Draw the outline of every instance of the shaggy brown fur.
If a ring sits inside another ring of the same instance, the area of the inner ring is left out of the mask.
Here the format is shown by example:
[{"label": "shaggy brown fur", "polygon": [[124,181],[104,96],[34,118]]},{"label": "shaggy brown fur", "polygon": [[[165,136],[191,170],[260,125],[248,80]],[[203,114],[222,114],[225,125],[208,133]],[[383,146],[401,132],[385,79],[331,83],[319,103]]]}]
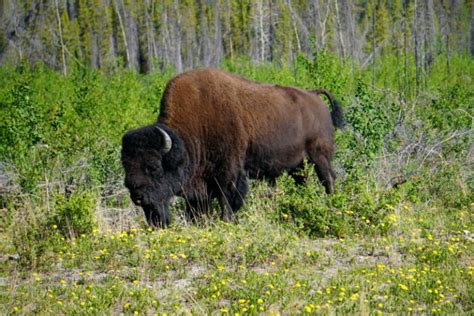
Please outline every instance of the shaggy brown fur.
[{"label": "shaggy brown fur", "polygon": [[[166,227],[168,215],[165,209],[171,195],[181,195],[187,199],[189,216],[206,209],[211,198],[218,198],[222,207],[222,219],[231,220],[234,212],[241,207],[248,189],[247,176],[274,179],[287,170],[291,172],[300,168],[306,155],[315,166],[318,176],[328,193],[333,192],[334,174],[330,164],[334,149],[334,126],[342,127],[342,113],[339,106],[326,90],[305,91],[300,89],[253,82],[236,75],[213,69],[200,69],[180,74],[168,83],[161,101],[161,111],[156,125],[166,130],[173,140],[173,146],[169,154],[159,155],[159,144],[154,153],[148,150],[151,145],[145,141],[137,142],[133,139],[161,138],[148,127],[129,132],[124,136],[122,158],[126,172],[126,184],[133,198],[137,191],[144,191],[138,195],[153,195],[147,200],[156,200],[150,212],[161,218],[148,221]],[[167,173],[180,169],[180,176],[165,181],[145,175],[142,165],[153,161],[161,171],[156,177],[166,178]],[[327,95],[332,105],[332,114],[319,96],[321,93]],[[175,155],[168,163],[166,155]]]}]

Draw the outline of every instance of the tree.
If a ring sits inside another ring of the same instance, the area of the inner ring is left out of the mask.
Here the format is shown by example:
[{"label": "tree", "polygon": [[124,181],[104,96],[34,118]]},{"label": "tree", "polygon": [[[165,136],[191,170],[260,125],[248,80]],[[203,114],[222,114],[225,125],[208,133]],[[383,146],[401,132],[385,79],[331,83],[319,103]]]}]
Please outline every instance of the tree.
[{"label": "tree", "polygon": [[[114,8],[118,23],[120,31],[120,33],[116,32],[115,33],[117,38],[117,34],[120,34],[122,38],[123,44],[123,49],[125,52],[125,65],[126,67],[130,67],[131,63],[131,59],[127,37],[127,36],[124,23],[119,5],[119,2],[123,8],[123,4],[124,3],[119,0],[112,0],[114,3]],[[116,40],[115,42],[118,46],[119,41]]]},{"label": "tree", "polygon": [[31,63],[41,61],[65,74],[74,63],[110,71],[118,67],[125,67],[143,72],[151,71],[158,63],[161,70],[165,65],[170,65],[179,71],[201,65],[219,65],[223,58],[234,60],[242,56],[248,57],[256,63],[273,62],[291,64],[297,54],[301,53],[309,57],[316,51],[325,49],[337,52],[343,58],[350,57],[353,62],[360,62],[362,67],[369,65],[375,70],[376,62],[381,56],[395,54],[397,63],[401,63],[401,56],[407,56],[413,52],[416,60],[417,84],[427,84],[423,79],[430,69],[430,64],[440,54],[445,55],[448,72],[450,67],[450,56],[454,53],[469,53],[474,56],[474,5],[472,0],[357,0],[353,1],[301,0],[51,0],[0,0],[1,13],[0,28],[0,63],[14,63],[25,58]]},{"label": "tree", "polygon": [[340,49],[340,56],[344,59],[346,54],[345,51],[345,45],[343,37],[343,29],[341,20],[342,20],[338,2],[338,0],[335,0],[334,3],[335,7],[336,23],[336,29],[338,36],[338,42]]},{"label": "tree", "polygon": [[278,22],[275,27],[275,33],[274,37],[273,46],[279,47],[274,49],[274,58],[283,64],[291,64],[291,57],[293,37],[293,33],[287,31],[291,29],[290,18],[290,14],[287,6],[285,5],[283,0],[279,0],[277,3],[277,13]]},{"label": "tree", "polygon": [[474,4],[472,1],[471,3],[471,8],[470,13],[471,11],[470,24],[470,52],[471,56],[474,56]]}]

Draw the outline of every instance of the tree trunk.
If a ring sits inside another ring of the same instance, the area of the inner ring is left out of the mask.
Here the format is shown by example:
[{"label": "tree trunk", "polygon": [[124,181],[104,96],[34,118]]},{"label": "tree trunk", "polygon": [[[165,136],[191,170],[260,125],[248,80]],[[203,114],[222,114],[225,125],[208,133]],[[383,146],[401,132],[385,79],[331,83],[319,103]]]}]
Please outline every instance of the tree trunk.
[{"label": "tree trunk", "polygon": [[348,22],[347,20],[348,31],[350,46],[350,54],[352,61],[352,67],[354,67],[354,63],[356,56],[355,52],[356,50],[356,37],[355,30],[356,20],[354,17],[354,6],[353,8],[354,3],[350,1],[350,3],[346,5],[347,9],[347,14]]},{"label": "tree trunk", "polygon": [[260,62],[264,63],[265,59],[265,42],[263,22],[263,14],[264,16],[263,7],[263,0],[257,1],[258,19],[259,38],[260,44]]},{"label": "tree trunk", "polygon": [[206,66],[210,66],[210,55],[211,45],[209,37],[209,32],[207,23],[205,15],[205,1],[201,0],[199,3],[199,46],[200,64]]},{"label": "tree trunk", "polygon": [[474,3],[471,3],[471,8],[470,27],[470,52],[471,56],[474,56]]},{"label": "tree trunk", "polygon": [[179,73],[183,71],[183,68],[181,52],[181,17],[178,4],[175,1],[175,9],[174,7],[176,18],[173,24],[173,42],[175,46],[174,57],[173,56],[174,62],[174,67],[176,72]]},{"label": "tree trunk", "polygon": [[273,16],[273,11],[272,4],[273,0],[269,0],[269,58],[270,62],[273,62],[274,57],[273,48],[274,42],[273,44],[274,38],[274,28],[272,16]]},{"label": "tree trunk", "polygon": [[62,72],[65,77],[67,74],[66,55],[65,57],[66,49],[63,38],[63,34],[62,30],[61,19],[59,11],[59,7],[58,0],[55,0],[56,11],[56,15],[58,24],[59,34],[61,47],[62,55]]},{"label": "tree trunk", "polygon": [[213,54],[212,65],[216,67],[220,65],[222,59],[223,53],[223,49],[222,30],[220,18],[220,6],[218,2],[214,5],[214,45]]},{"label": "tree trunk", "polygon": [[375,39],[376,29],[376,17],[375,2],[373,3],[372,12],[372,85],[375,86],[376,78],[376,43]]},{"label": "tree trunk", "polygon": [[121,31],[123,39],[126,56],[126,66],[129,67],[130,67],[130,56],[128,44],[127,40],[127,36],[125,30],[123,22],[119,9],[117,2],[119,0],[113,0],[116,13],[118,18],[119,24]]},{"label": "tree trunk", "polygon": [[420,76],[419,71],[419,55],[418,38],[418,34],[417,30],[418,26],[418,10],[419,12],[417,0],[414,0],[414,18],[413,31],[414,47],[415,69],[415,95],[418,95],[419,79]]},{"label": "tree trunk", "polygon": [[449,1],[448,4],[446,6],[446,34],[445,38],[446,46],[446,61],[447,73],[447,77],[449,77],[450,73],[450,68],[449,57],[450,51],[449,34],[451,30],[451,22],[450,24],[451,18],[451,13]]},{"label": "tree trunk", "polygon": [[404,50],[404,100],[406,104],[407,96],[407,75],[408,77],[407,70],[407,64],[408,66],[407,59],[407,24],[406,26],[407,20],[407,4],[408,0],[404,0],[403,7],[403,24]]},{"label": "tree trunk", "polygon": [[334,1],[335,5],[336,21],[338,37],[340,46],[340,54],[343,60],[345,57],[345,50],[342,32],[341,14],[339,9],[338,0],[336,0]]}]

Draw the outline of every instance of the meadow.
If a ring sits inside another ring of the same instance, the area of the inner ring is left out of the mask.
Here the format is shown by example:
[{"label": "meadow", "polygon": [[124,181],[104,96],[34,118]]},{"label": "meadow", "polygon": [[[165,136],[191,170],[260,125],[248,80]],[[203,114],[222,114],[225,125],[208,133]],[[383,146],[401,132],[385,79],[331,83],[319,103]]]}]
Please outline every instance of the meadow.
[{"label": "meadow", "polygon": [[108,74],[79,66],[64,76],[41,65],[4,66],[0,68],[0,314],[132,314],[136,315],[209,314],[224,315],[269,314],[471,314],[474,310],[474,211],[472,162],[473,156],[474,60],[462,55],[451,55],[449,69],[441,57],[436,59],[427,75],[415,90],[415,69],[408,68],[403,77],[390,54],[382,56],[374,78],[373,72],[323,51],[311,59],[301,57],[290,67],[252,64],[244,59],[224,62],[222,68],[254,80],[309,89],[322,88],[330,90],[343,104],[347,127],[336,133],[336,152],[334,163],[337,176],[335,194],[326,195],[310,165],[305,168],[306,184],[297,186],[291,177],[283,175],[273,187],[262,181],[251,181],[250,195],[235,224],[220,222],[216,207],[197,224],[186,223],[183,202],[177,198],[172,207],[173,223],[169,229],[153,230],[146,225],[141,209],[133,206],[123,185],[123,173],[120,163],[120,140],[124,131],[153,122],[159,113],[159,101],[166,83],[175,73],[170,69],[144,75],[124,69]]}]

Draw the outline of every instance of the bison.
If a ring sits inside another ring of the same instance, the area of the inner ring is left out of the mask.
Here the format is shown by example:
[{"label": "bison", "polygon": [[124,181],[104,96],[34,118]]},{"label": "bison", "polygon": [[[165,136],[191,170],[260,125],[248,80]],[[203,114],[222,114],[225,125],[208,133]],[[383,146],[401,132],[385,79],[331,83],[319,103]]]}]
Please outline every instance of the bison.
[{"label": "bison", "polygon": [[[160,113],[156,123],[127,132],[122,139],[121,161],[125,171],[125,183],[135,204],[142,207],[149,225],[166,228],[170,221],[168,206],[172,197],[181,196],[186,200],[186,215],[191,219],[208,208],[210,201],[215,198],[220,202],[223,220],[230,221],[238,209],[242,207],[248,188],[248,177],[274,179],[286,171],[292,173],[302,167],[305,156],[313,163],[318,177],[328,193],[333,193],[335,174],[331,167],[331,160],[334,150],[334,127],[343,127],[342,109],[327,90],[307,91],[295,88],[254,82],[234,74],[214,69],[199,69],[182,73],[169,81],[162,96]],[[320,94],[326,95],[331,103],[332,111],[321,101]]]}]

